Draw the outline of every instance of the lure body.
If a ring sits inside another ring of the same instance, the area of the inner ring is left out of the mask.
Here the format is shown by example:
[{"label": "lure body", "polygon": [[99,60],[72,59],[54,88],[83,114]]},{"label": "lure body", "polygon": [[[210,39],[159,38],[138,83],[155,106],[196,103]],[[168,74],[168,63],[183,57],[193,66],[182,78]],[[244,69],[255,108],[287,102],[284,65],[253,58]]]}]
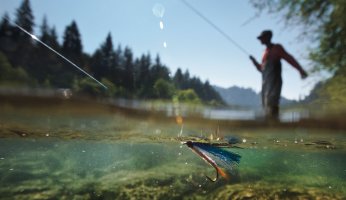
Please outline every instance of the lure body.
[{"label": "lure body", "polygon": [[[227,146],[223,144],[222,145],[209,143],[197,142],[187,141],[185,144],[193,151],[198,155],[204,159],[210,165],[215,168],[216,172],[216,177],[213,179],[207,176],[206,176],[210,181],[214,182],[218,179],[219,175],[219,174],[226,179],[228,179],[227,173],[221,168],[230,169],[232,169],[234,165],[238,164],[240,161],[241,156],[237,154],[227,151],[219,147],[223,147]],[[231,145],[227,145],[228,148]]]}]

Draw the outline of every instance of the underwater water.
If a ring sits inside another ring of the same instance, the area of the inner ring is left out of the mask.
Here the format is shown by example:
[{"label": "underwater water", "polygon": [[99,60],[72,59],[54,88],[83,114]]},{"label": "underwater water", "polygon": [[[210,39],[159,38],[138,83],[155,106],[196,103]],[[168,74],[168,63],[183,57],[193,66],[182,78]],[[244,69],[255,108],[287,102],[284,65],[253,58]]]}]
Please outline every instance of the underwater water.
[{"label": "underwater water", "polygon": [[[112,106],[86,101],[82,102],[59,99],[16,99],[0,100],[0,199],[346,199],[346,130],[338,130],[293,126],[278,127],[274,126],[238,126],[227,121],[220,122],[209,120],[194,120],[188,117],[184,117],[183,128],[175,121],[174,117],[165,117],[155,113],[126,110]],[[242,142],[236,146],[240,147],[227,149],[242,156],[240,162],[229,175],[229,181],[222,178],[214,183],[205,178],[206,176],[215,177],[215,170],[181,142],[193,138],[209,137],[218,128],[218,137],[237,136]]]}]

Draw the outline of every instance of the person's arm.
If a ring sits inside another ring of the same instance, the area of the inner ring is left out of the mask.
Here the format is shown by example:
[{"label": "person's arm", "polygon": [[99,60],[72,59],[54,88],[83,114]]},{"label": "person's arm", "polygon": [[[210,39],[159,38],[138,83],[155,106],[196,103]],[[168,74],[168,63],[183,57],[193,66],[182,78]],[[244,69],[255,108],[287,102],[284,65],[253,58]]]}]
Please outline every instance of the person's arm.
[{"label": "person's arm", "polygon": [[259,72],[262,72],[262,70],[261,67],[262,69],[261,64],[259,64],[255,58],[251,55],[249,57],[250,59],[253,63]]},{"label": "person's arm", "polygon": [[298,70],[300,74],[302,79],[306,78],[309,75],[306,72],[296,60],[293,56],[286,52],[284,48],[280,45],[278,45],[279,51],[280,56],[284,59],[292,66]]}]

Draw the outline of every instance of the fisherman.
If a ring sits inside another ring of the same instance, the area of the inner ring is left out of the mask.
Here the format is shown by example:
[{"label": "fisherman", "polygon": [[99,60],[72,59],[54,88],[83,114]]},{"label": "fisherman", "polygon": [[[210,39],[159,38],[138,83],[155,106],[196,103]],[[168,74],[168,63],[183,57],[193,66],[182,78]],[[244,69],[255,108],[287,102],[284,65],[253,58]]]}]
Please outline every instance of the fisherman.
[{"label": "fisherman", "polygon": [[263,106],[266,118],[269,119],[278,120],[279,114],[279,102],[281,94],[282,83],[281,70],[282,72],[281,62],[281,58],[285,59],[288,63],[298,70],[300,74],[302,79],[304,79],[307,77],[307,73],[295,59],[295,58],[285,51],[282,45],[272,43],[271,40],[273,34],[271,30],[265,30],[257,37],[262,44],[266,46],[266,48],[263,55],[261,64],[250,54],[250,59],[256,67],[258,71],[262,73],[262,89],[261,93],[262,97],[262,106]]}]

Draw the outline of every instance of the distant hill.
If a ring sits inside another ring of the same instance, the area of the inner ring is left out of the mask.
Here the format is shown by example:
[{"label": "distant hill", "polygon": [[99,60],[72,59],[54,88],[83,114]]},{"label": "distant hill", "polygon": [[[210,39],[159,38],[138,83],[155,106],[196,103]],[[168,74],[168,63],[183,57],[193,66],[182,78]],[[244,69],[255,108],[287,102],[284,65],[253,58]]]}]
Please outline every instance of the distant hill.
[{"label": "distant hill", "polygon": [[[214,88],[228,105],[236,106],[253,107],[259,107],[262,105],[261,100],[261,95],[260,93],[256,93],[253,89],[249,88],[244,88],[236,86],[233,86],[228,88],[224,88],[217,86],[213,86]],[[284,97],[281,97],[280,105],[287,105],[296,103],[296,101],[294,100],[290,100]]]}]

